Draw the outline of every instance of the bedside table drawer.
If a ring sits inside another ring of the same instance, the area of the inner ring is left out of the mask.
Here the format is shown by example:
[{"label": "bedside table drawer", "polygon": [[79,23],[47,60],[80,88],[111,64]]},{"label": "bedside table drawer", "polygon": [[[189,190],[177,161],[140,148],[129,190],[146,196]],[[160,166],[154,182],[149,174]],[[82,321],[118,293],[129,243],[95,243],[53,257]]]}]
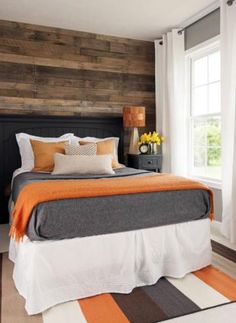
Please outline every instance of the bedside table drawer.
[{"label": "bedside table drawer", "polygon": [[150,156],[150,157],[146,155],[145,158],[140,157],[140,167],[144,169],[155,169],[159,167],[159,160],[157,158]]},{"label": "bedside table drawer", "polygon": [[162,155],[160,154],[153,155],[143,154],[128,154],[128,167],[130,167],[138,169],[142,169],[151,171],[155,171],[159,172],[161,171],[162,163]]}]

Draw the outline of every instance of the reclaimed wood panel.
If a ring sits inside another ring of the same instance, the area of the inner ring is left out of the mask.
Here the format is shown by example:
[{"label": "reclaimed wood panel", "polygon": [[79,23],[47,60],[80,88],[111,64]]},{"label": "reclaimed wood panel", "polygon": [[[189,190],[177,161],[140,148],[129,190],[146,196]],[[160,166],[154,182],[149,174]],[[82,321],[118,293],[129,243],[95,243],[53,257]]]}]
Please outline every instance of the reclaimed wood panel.
[{"label": "reclaimed wood panel", "polygon": [[[154,65],[154,43],[150,42],[89,33],[35,25],[0,20],[0,113],[5,114],[77,115],[86,116],[121,116],[123,105],[145,105],[147,113],[147,126],[145,130],[153,130],[155,123],[155,88]],[[127,148],[128,140],[128,132],[126,132],[125,139]]]}]

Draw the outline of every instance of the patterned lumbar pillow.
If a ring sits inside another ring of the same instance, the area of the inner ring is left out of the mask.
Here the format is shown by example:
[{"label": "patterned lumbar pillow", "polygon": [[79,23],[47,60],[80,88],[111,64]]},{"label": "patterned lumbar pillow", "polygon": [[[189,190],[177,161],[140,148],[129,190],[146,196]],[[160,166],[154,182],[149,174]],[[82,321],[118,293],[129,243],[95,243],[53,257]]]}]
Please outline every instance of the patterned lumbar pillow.
[{"label": "patterned lumbar pillow", "polygon": [[65,143],[65,154],[68,155],[88,155],[86,156],[96,155],[97,151],[97,147],[96,143],[93,143],[85,145],[71,144],[67,143],[66,145]]}]

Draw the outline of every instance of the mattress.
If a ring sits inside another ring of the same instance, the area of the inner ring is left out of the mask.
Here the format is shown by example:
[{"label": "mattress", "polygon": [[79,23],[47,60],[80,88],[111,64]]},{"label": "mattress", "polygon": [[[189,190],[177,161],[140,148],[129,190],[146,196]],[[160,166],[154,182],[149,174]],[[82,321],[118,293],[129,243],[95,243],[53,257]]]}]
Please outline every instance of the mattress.
[{"label": "mattress", "polygon": [[[210,198],[208,192],[204,190],[181,190],[177,191],[156,192],[122,195],[95,197],[74,199],[67,199],[40,203],[34,209],[27,228],[27,235],[31,241],[56,240],[123,232],[135,230],[204,219],[208,217],[210,210]],[[80,180],[85,178],[96,179],[107,177],[114,178],[129,176],[147,176],[149,172],[142,170],[137,170],[130,168],[123,168],[115,171],[115,175],[110,175],[106,176],[102,175],[90,176],[66,175],[55,176],[50,174],[29,172],[20,174],[14,178],[12,190],[12,200],[15,202],[19,193],[24,186],[30,183],[47,180],[76,179]]]}]

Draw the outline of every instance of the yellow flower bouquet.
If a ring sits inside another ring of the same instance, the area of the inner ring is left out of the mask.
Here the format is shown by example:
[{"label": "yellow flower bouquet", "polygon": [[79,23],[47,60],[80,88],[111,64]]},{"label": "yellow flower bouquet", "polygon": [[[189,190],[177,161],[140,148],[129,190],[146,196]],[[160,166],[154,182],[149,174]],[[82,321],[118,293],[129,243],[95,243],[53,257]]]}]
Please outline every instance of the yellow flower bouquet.
[{"label": "yellow flower bouquet", "polygon": [[153,132],[145,133],[141,135],[139,140],[139,144],[148,143],[148,144],[151,143],[155,143],[160,146],[162,141],[164,141],[164,137],[159,134],[159,133],[155,131]]},{"label": "yellow flower bouquet", "polygon": [[158,145],[159,147],[164,140],[164,137],[157,132],[155,131],[153,132],[145,133],[140,136],[139,141],[139,145],[145,145],[145,144],[149,146],[148,153],[151,154],[156,154],[161,150],[157,148]]}]

